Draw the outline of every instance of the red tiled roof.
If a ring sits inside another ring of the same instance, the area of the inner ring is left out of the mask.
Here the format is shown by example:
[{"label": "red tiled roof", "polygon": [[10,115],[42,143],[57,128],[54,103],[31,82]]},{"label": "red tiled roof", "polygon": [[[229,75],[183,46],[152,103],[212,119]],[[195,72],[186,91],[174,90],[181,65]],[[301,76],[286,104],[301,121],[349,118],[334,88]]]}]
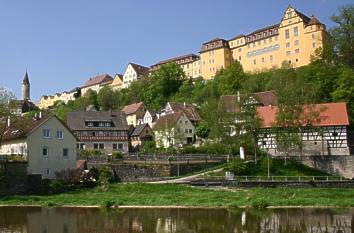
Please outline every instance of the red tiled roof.
[{"label": "red tiled roof", "polygon": [[[304,106],[304,114],[306,117],[306,112],[308,112],[312,109],[319,113],[318,121],[312,122],[312,126],[328,126],[345,125],[349,125],[349,121],[348,116],[346,105],[345,103],[326,103],[322,104],[318,104],[308,105]],[[278,111],[278,107],[274,106],[268,107],[270,106],[265,106],[261,107],[258,107],[257,110],[258,117],[262,120],[263,128],[272,128],[276,120],[276,115]],[[303,126],[307,125],[306,118],[303,121]]]},{"label": "red tiled roof", "polygon": [[94,85],[108,83],[113,81],[113,79],[110,75],[106,74],[101,74],[103,75],[99,75],[95,77],[91,78],[84,83],[83,87],[93,86]]},{"label": "red tiled roof", "polygon": [[167,127],[168,128],[170,128],[176,125],[178,121],[182,114],[182,112],[175,112],[175,113],[162,116],[158,119],[153,127],[153,130],[164,129]]},{"label": "red tiled roof", "polygon": [[138,102],[140,103],[135,103],[128,105],[125,106],[122,110],[125,114],[129,115],[134,113],[142,106],[144,106],[143,102]]}]

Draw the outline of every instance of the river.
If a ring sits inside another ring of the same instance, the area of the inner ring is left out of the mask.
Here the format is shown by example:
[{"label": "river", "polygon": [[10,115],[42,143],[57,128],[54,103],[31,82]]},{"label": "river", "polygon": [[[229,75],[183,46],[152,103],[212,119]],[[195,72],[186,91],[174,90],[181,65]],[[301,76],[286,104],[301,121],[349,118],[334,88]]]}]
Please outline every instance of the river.
[{"label": "river", "polygon": [[140,232],[151,233],[155,232],[160,233],[226,233],[230,232],[237,233],[271,233],[297,233],[301,232],[322,233],[326,232],[331,233],[345,233],[354,232],[354,209],[316,209],[312,208],[294,209],[200,209],[178,209],[174,208],[158,209],[121,209],[77,208],[51,208],[29,207],[0,207],[0,232],[5,233],[123,233],[135,233]]}]

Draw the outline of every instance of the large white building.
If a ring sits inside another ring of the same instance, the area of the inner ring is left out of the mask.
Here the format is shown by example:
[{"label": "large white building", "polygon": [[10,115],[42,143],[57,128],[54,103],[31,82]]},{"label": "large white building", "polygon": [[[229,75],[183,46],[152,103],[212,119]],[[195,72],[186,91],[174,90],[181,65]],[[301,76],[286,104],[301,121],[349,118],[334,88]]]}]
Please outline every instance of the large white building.
[{"label": "large white building", "polygon": [[133,63],[129,63],[123,75],[123,88],[125,88],[129,87],[132,82],[139,79],[148,77],[149,72],[149,68],[144,66]]}]

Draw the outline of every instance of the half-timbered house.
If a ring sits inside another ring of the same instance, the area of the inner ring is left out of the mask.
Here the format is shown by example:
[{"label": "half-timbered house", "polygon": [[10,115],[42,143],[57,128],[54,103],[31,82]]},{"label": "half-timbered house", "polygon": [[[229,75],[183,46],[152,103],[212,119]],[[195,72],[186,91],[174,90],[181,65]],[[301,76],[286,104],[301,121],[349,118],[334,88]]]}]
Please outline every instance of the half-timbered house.
[{"label": "half-timbered house", "polygon": [[[347,109],[345,103],[327,103],[323,104],[317,104],[304,106],[303,114],[310,110],[316,112],[317,117],[316,117],[310,122],[303,120],[302,124],[297,133],[300,139],[301,139],[302,149],[292,150],[290,155],[350,155],[349,150],[347,132],[347,128],[349,124]],[[266,150],[273,155],[283,155],[284,153],[277,142],[276,137],[276,131],[281,129],[275,126],[277,111],[278,113],[278,107],[274,106],[263,106],[257,108],[257,113],[262,122],[262,127],[261,132],[258,136],[258,146],[263,149]]]}]

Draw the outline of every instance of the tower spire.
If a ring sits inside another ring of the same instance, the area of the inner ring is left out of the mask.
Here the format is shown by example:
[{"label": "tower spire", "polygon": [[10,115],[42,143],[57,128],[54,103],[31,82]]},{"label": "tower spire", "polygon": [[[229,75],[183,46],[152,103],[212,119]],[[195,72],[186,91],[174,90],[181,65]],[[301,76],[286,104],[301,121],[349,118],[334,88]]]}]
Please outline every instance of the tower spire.
[{"label": "tower spire", "polygon": [[30,100],[30,85],[29,78],[27,70],[27,67],[26,70],[23,81],[22,82],[22,99],[25,100]]}]

